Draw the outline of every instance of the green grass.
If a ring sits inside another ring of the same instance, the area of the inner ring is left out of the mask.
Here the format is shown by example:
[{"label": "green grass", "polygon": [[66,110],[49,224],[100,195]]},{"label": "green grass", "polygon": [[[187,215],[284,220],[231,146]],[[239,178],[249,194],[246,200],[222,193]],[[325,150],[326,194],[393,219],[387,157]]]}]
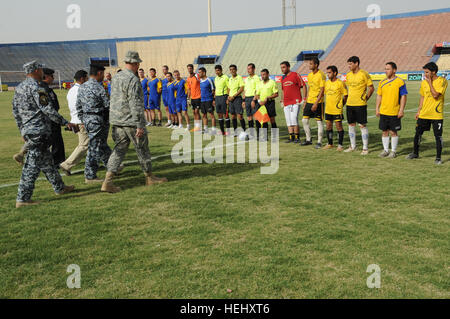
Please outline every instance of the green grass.
[{"label": "green grass", "polygon": [[[37,181],[33,199],[43,201],[40,206],[18,210],[14,209],[17,186],[0,188],[0,297],[17,298],[343,298],[450,298],[449,253],[449,147],[444,147],[444,166],[434,166],[434,138],[431,132],[424,134],[422,158],[411,163],[403,158],[411,151],[415,125],[413,112],[406,113],[400,135],[399,158],[393,160],[377,158],[382,147],[377,118],[370,118],[371,154],[367,157],[280,144],[280,168],[276,175],[260,175],[261,164],[174,164],[168,156],[154,161],[154,172],[169,178],[170,183],[145,189],[143,175],[138,164],[128,166],[116,183],[125,190],[116,195],[99,193],[99,186],[86,186],[82,174],[64,178],[65,183],[77,185],[77,192],[61,198],[56,197],[47,181]],[[21,169],[10,158],[23,145],[11,113],[12,93],[0,93],[0,184],[18,183]],[[175,142],[170,141],[169,129],[151,128],[150,143],[153,156],[168,154]],[[81,289],[68,289],[66,267],[77,263],[81,268]],[[366,267],[377,263],[381,268],[381,289],[368,289]],[[418,103],[418,83],[409,82],[408,110],[415,109]],[[68,156],[78,142],[76,136],[63,131]],[[69,117],[64,92],[58,92],[64,116]],[[286,132],[284,117],[278,107],[278,121],[282,134]],[[450,144],[450,130],[444,130],[445,146]],[[131,149],[125,160],[136,160],[135,152]],[[371,100],[369,115],[374,115],[374,99]]]}]

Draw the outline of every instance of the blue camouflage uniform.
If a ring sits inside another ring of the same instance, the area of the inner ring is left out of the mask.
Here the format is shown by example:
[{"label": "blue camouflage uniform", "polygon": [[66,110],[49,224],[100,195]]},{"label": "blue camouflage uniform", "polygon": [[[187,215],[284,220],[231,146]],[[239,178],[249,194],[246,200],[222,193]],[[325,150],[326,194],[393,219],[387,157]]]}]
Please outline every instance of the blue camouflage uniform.
[{"label": "blue camouflage uniform", "polygon": [[107,141],[109,130],[109,99],[102,84],[93,78],[81,85],[78,92],[76,106],[79,118],[84,125],[89,137],[88,153],[87,154],[85,168],[85,178],[89,180],[93,180],[97,178],[98,164],[101,160],[106,168],[112,150],[108,146]]},{"label": "blue camouflage uniform", "polygon": [[[62,126],[67,125],[68,121],[63,118],[54,108],[51,104],[51,101],[44,89],[39,87],[38,81],[28,76],[23,82],[18,85],[15,91],[12,103],[12,112],[18,127],[25,140],[28,151],[27,151],[18,190],[17,199],[18,202],[25,202],[30,201],[34,190],[35,182],[42,170],[56,193],[61,193],[65,187],[60,174],[54,164],[50,148],[52,131],[51,127],[53,122]],[[34,62],[23,65],[27,74],[42,66]]]}]

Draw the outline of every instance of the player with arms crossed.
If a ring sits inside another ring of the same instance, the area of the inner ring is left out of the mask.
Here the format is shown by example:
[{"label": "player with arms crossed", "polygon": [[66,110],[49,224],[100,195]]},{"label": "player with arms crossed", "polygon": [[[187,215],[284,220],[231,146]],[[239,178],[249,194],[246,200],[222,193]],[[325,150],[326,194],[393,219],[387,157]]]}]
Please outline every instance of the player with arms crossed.
[{"label": "player with arms crossed", "polygon": [[315,118],[318,126],[318,141],[315,149],[319,149],[322,147],[323,131],[323,112],[324,108],[323,101],[326,76],[319,68],[320,62],[317,56],[310,61],[310,68],[311,72],[308,75],[308,87],[309,85],[308,94],[306,100],[307,101],[303,111],[303,119],[302,121],[306,136],[306,141],[301,144],[303,146],[312,145],[310,123],[310,118]]},{"label": "player with arms crossed", "polygon": [[338,134],[338,146],[337,150],[341,152],[343,150],[344,131],[342,123],[344,119],[343,113],[343,109],[347,101],[348,95],[347,87],[341,80],[337,78],[338,72],[337,66],[327,66],[327,73],[328,79],[325,84],[325,93],[326,101],[325,116],[328,144],[323,149],[333,149],[333,139],[334,135],[333,128],[333,123],[335,123]]},{"label": "player with arms crossed", "polygon": [[[149,99],[150,116],[151,122],[160,127],[162,126],[162,113],[160,109],[161,97],[162,87],[162,83],[160,79],[156,75],[156,71],[153,67],[149,70],[150,74],[150,78],[148,79]],[[158,113],[158,123],[156,123],[156,110]]]},{"label": "player with arms crossed", "polygon": [[258,75],[255,74],[256,67],[254,63],[250,63],[247,67],[248,77],[244,81],[245,85],[244,89],[243,104],[243,108],[245,107],[246,112],[247,116],[248,124],[250,130],[250,134],[253,139],[254,129],[254,123],[253,116],[258,108],[256,96],[256,91],[261,81]]},{"label": "player with arms crossed", "polygon": [[290,64],[287,60],[281,63],[281,70],[283,74],[282,81],[283,99],[284,111],[289,133],[289,139],[286,143],[300,143],[299,130],[299,123],[298,119],[299,111],[299,107],[304,104],[301,91],[303,90],[303,96],[307,96],[307,88],[301,76],[295,72],[291,72],[290,68]]},{"label": "player with arms crossed", "polygon": [[[215,87],[215,101],[216,111],[218,115],[220,130],[219,134],[224,135],[229,135],[229,132],[225,130],[224,116],[227,117],[228,109],[228,88],[229,78],[223,73],[223,69],[221,65],[216,65],[215,68],[216,76],[214,81]],[[228,126],[229,124],[229,118],[228,120]]]},{"label": "player with arms crossed", "polygon": [[436,143],[436,159],[435,164],[440,165],[442,164],[441,156],[443,147],[443,141],[442,137],[443,129],[443,110],[446,90],[448,86],[448,82],[444,77],[437,77],[438,67],[434,62],[430,62],[423,67],[425,74],[425,80],[421,83],[420,93],[421,97],[418,110],[416,117],[417,122],[416,133],[414,139],[414,152],[408,155],[407,159],[415,159],[419,158],[419,148],[423,133],[430,130],[433,127]]},{"label": "player with arms crossed", "polygon": [[[406,104],[408,94],[405,82],[403,80],[396,76],[397,66],[394,62],[388,62],[385,67],[386,74],[387,78],[381,81],[379,84],[377,92],[376,109],[376,116],[380,118],[379,128],[383,131],[382,136],[383,151],[379,156],[383,158],[387,157],[392,158],[396,157],[399,138],[398,133],[401,129],[401,120],[404,116],[404,111]],[[389,134],[391,137],[391,144],[392,146],[391,153],[389,153]]]},{"label": "player with arms crossed", "polygon": [[349,126],[349,135],[351,146],[344,152],[348,153],[356,150],[356,123],[359,123],[361,131],[363,143],[363,149],[361,155],[368,155],[369,153],[368,147],[369,143],[369,132],[367,126],[367,103],[374,92],[374,88],[372,80],[368,72],[364,70],[360,69],[360,59],[356,56],[352,56],[347,60],[350,71],[347,75],[348,98],[347,105],[347,119]]}]

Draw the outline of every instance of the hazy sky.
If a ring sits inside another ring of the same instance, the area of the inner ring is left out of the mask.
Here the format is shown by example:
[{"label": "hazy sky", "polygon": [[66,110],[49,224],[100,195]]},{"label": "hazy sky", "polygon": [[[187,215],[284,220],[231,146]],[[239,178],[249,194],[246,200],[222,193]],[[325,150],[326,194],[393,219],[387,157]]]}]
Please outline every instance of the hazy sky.
[{"label": "hazy sky", "polygon": [[[2,0],[0,14],[0,43],[34,42],[49,41],[98,39],[105,38],[150,36],[208,32],[207,13],[207,0],[101,0],[26,0]],[[369,4],[380,4],[383,15],[397,13],[444,8],[449,7],[449,0],[329,0],[311,1],[297,0],[297,24],[363,17],[367,16],[366,9]],[[280,26],[282,22],[281,13],[281,0],[212,0],[213,31],[222,31]],[[66,11],[69,4],[78,4],[81,9],[81,29],[69,29],[65,23],[69,15]]]}]

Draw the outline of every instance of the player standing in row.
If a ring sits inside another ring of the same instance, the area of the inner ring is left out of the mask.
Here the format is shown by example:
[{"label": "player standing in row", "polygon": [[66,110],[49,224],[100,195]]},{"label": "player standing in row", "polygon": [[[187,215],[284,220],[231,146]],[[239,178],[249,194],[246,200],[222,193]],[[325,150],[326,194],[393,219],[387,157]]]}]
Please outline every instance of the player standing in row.
[{"label": "player standing in row", "polygon": [[307,96],[307,88],[301,76],[295,72],[291,72],[290,65],[288,61],[281,62],[281,70],[283,74],[282,81],[283,99],[284,111],[289,133],[289,139],[286,143],[300,143],[299,126],[298,116],[299,114],[299,109],[304,103],[301,92],[303,89],[303,96]]},{"label": "player standing in row", "polygon": [[146,76],[145,77],[145,73],[144,69],[140,68],[138,72],[138,75],[143,89],[144,95],[144,106],[145,112],[146,126],[152,126],[153,124],[151,120],[149,104],[148,103],[149,99],[148,84],[148,80]]},{"label": "player standing in row", "polygon": [[[382,137],[383,151],[379,156],[383,158],[387,157],[391,158],[395,158],[397,153],[397,148],[399,140],[398,133],[401,129],[401,120],[404,116],[404,110],[406,105],[408,92],[404,81],[396,76],[397,66],[394,62],[390,62],[385,65],[386,78],[380,82],[377,90],[376,111],[376,116],[380,118],[379,127],[382,132]],[[389,147],[390,141],[389,134],[391,137],[391,151],[389,154]]]},{"label": "player standing in row", "polygon": [[163,73],[163,76],[161,80],[162,86],[162,99],[165,110],[166,116],[168,120],[167,124],[164,126],[168,128],[173,126],[172,125],[171,115],[169,111],[169,107],[168,98],[169,93],[167,89],[168,82],[167,75],[169,72],[169,67],[165,64],[162,69]]},{"label": "player standing in row", "polygon": [[432,125],[436,142],[436,157],[435,164],[440,165],[443,163],[441,157],[443,146],[443,141],[442,137],[443,129],[443,114],[445,95],[448,85],[448,81],[443,77],[437,76],[438,68],[435,62],[430,62],[423,67],[425,74],[425,78],[422,82],[420,90],[421,99],[420,99],[418,111],[416,115],[417,124],[415,137],[414,138],[414,152],[408,155],[407,159],[415,159],[419,158],[419,148],[423,133],[430,130]]},{"label": "player standing in row", "polygon": [[167,93],[166,100],[168,107],[169,117],[171,124],[167,127],[173,129],[178,128],[179,125],[178,120],[176,109],[176,90],[175,83],[172,72],[168,72],[166,75],[167,83]]},{"label": "player standing in row", "polygon": [[[161,80],[156,76],[156,71],[153,67],[149,70],[150,74],[150,78],[148,80],[148,95],[149,93],[148,103],[150,111],[150,118],[152,124],[153,122],[156,126],[161,127],[162,125],[162,113],[160,109],[161,100],[162,84]],[[156,110],[158,113],[158,123],[156,123]]]},{"label": "player standing in row", "polygon": [[315,149],[320,149],[322,146],[323,133],[324,129],[323,126],[324,96],[324,92],[326,77],[324,73],[319,68],[320,63],[319,59],[316,57],[309,61],[311,71],[308,75],[308,89],[306,101],[307,101],[303,111],[303,126],[306,136],[306,141],[301,144],[303,146],[312,145],[312,141],[310,123],[309,124],[311,118],[316,119],[318,127],[318,141]]},{"label": "player standing in row", "polygon": [[323,149],[333,149],[333,140],[334,136],[333,127],[333,123],[335,123],[338,134],[338,146],[337,150],[341,152],[343,150],[344,131],[342,123],[344,119],[343,113],[343,109],[347,101],[348,95],[347,88],[343,81],[337,78],[338,70],[336,66],[329,66],[327,69],[327,73],[328,79],[325,84],[325,96],[326,100],[325,115],[327,134],[328,143]]},{"label": "player standing in row", "polygon": [[204,134],[208,134],[208,119],[207,115],[210,114],[212,125],[211,134],[214,135],[216,134],[216,128],[215,130],[216,122],[214,112],[214,101],[215,89],[213,81],[207,77],[206,69],[204,67],[200,67],[198,72],[200,80],[201,98],[201,107],[204,130]]},{"label": "player standing in row", "polygon": [[253,116],[259,107],[258,102],[256,96],[256,92],[259,85],[261,81],[259,76],[255,75],[255,68],[256,70],[255,64],[251,63],[247,66],[248,77],[244,81],[245,85],[244,89],[243,104],[243,108],[245,107],[248,123],[250,130],[250,134],[253,135],[254,127],[254,123]]},{"label": "player standing in row", "polygon": [[[270,75],[268,69],[263,69],[261,72],[261,76],[262,80],[259,85],[256,93],[256,97],[260,106],[265,106],[267,110],[267,113],[270,119],[272,129],[277,129],[276,119],[276,105],[275,100],[278,96],[278,90],[277,85],[275,81],[270,79]],[[260,132],[261,124],[257,121],[256,123],[258,140],[260,137]],[[274,134],[275,130],[272,130],[272,140],[277,138]],[[268,123],[264,123],[263,126],[264,129],[268,129]],[[266,141],[266,135],[261,139]]]},{"label": "player standing in row", "polygon": [[231,114],[232,119],[232,123],[234,130],[234,135],[238,137],[237,128],[237,118],[239,118],[241,126],[244,132],[246,129],[246,124],[243,118],[243,109],[242,105],[243,101],[241,95],[244,91],[245,84],[242,77],[237,74],[237,65],[230,65],[229,70],[231,74],[228,85],[229,89],[228,99],[229,105],[229,111]]},{"label": "player standing in row", "polygon": [[185,80],[181,76],[179,71],[175,69],[174,73],[175,77],[175,84],[176,107],[177,117],[179,125],[178,128],[183,129],[183,115],[186,122],[186,130],[189,131],[190,129],[190,121],[187,108],[188,107],[187,102],[187,84]]},{"label": "player standing in row", "polygon": [[229,127],[228,108],[228,104],[229,78],[223,73],[223,69],[221,65],[216,65],[215,68],[216,76],[214,81],[215,87],[215,105],[216,111],[218,115],[218,119],[220,128],[220,134],[225,135],[229,135],[229,130],[225,131],[225,118],[227,118],[228,124],[228,129]]},{"label": "player standing in row", "polygon": [[349,153],[356,150],[356,123],[359,123],[363,142],[363,149],[361,155],[369,155],[368,145],[369,147],[369,132],[367,126],[367,103],[374,92],[374,86],[371,77],[367,71],[360,69],[360,58],[354,55],[347,60],[350,71],[347,75],[346,83],[348,88],[347,115],[347,119],[349,126],[349,136],[351,145],[345,152]]},{"label": "player standing in row", "polygon": [[193,109],[194,117],[194,127],[191,132],[201,131],[201,118],[200,114],[201,102],[201,98],[200,81],[198,76],[194,72],[194,66],[188,63],[187,68],[189,75],[187,79],[188,94],[188,98]]}]

